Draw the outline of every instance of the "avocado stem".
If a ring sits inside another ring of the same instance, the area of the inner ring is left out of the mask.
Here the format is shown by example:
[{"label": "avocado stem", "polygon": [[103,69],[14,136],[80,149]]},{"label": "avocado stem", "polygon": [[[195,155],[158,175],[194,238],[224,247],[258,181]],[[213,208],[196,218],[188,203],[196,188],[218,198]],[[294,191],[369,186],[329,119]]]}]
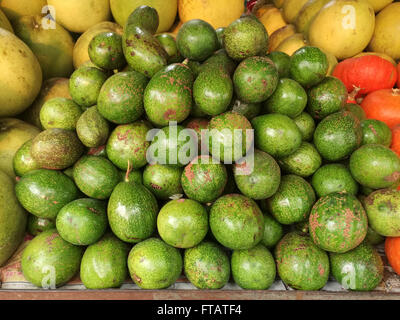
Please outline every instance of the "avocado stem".
[{"label": "avocado stem", "polygon": [[128,165],[127,170],[125,176],[125,182],[129,182],[129,174],[131,173],[132,169],[130,164],[130,160],[128,160]]}]

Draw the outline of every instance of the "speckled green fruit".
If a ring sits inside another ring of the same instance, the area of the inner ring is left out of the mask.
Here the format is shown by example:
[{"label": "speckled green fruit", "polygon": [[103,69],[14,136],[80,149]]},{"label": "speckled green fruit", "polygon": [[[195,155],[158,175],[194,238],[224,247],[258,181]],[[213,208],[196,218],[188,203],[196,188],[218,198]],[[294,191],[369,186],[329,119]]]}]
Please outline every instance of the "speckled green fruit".
[{"label": "speckled green fruit", "polygon": [[197,77],[201,70],[202,66],[202,64],[200,62],[192,60],[185,59],[182,64],[187,65],[190,69],[195,77]]},{"label": "speckled green fruit", "polygon": [[111,233],[107,233],[97,242],[91,245],[86,249],[81,261],[80,272],[80,279],[87,289],[98,289],[117,288],[121,286],[128,276],[127,260],[130,246],[117,238]]},{"label": "speckled green fruit", "polygon": [[88,149],[86,154],[89,155],[105,157],[107,157],[106,148],[106,146],[105,145],[101,145],[103,146],[88,148]]},{"label": "speckled green fruit", "polygon": [[325,117],[318,125],[314,133],[314,144],[320,154],[325,160],[332,161],[338,161],[346,158],[361,145],[362,137],[362,131],[360,121],[350,112],[345,111],[343,112],[338,112]]},{"label": "speckled green fruit", "polygon": [[126,65],[126,61],[124,55],[122,47],[122,36],[115,32],[111,32],[109,31],[100,33],[93,37],[89,44],[88,51],[89,56],[91,61],[97,66],[103,69],[110,70],[121,69]]},{"label": "speckled green fruit", "polygon": [[343,108],[344,111],[348,111],[352,113],[361,121],[368,119],[364,110],[360,105],[353,103],[347,103]]},{"label": "speckled green fruit", "polygon": [[182,62],[184,59],[177,47],[176,41],[174,37],[167,33],[164,33],[156,35],[156,38],[160,43],[168,55],[168,59],[167,60],[168,64]]},{"label": "speckled green fruit", "polygon": [[158,211],[158,204],[156,199],[152,193],[145,187],[143,185],[132,182],[120,182],[114,189],[110,197],[107,210],[110,227],[115,235],[120,239],[126,242],[133,243],[137,243],[150,237],[156,229],[156,222]]},{"label": "speckled green fruit", "polygon": [[142,5],[137,7],[134,11],[131,12],[127,19],[125,24],[125,28],[128,26],[134,26],[146,30],[152,34],[155,34],[158,28],[159,24],[159,16],[157,10],[152,7],[146,5]]},{"label": "speckled green fruit", "polygon": [[179,123],[183,121],[189,116],[192,106],[192,89],[194,80],[194,76],[189,67],[183,64],[172,64],[160,70],[156,75],[154,75],[146,87],[144,94],[144,106],[147,117],[151,122],[160,127],[168,125],[170,121],[176,121]]},{"label": "speckled green fruit", "polygon": [[145,121],[138,121],[130,124],[122,125],[117,126],[111,133],[106,146],[106,151],[109,159],[119,168],[123,170],[128,170],[128,164],[131,168],[136,169],[143,167],[147,164],[146,156],[147,150],[151,143],[146,138],[148,132],[151,128]]},{"label": "speckled green fruit", "polygon": [[199,244],[205,237],[208,231],[208,214],[206,210],[199,202],[189,199],[171,200],[161,208],[157,218],[157,229],[162,240],[168,244],[178,248],[190,248]]},{"label": "speckled green fruit", "polygon": [[192,117],[186,122],[185,123],[185,127],[194,131],[197,135],[198,146],[199,154],[202,154],[201,150],[207,151],[206,141],[204,132],[202,132],[202,131],[207,129],[209,124],[209,120],[205,118],[192,118]]},{"label": "speckled green fruit", "polygon": [[290,75],[290,56],[287,54],[283,52],[277,51],[275,51],[268,54],[267,57],[271,59],[274,63],[278,71],[279,77],[282,78],[288,78]]},{"label": "speckled green fruit", "polygon": [[194,247],[184,251],[184,272],[189,281],[196,287],[199,289],[220,289],[228,283],[230,276],[230,262],[226,253],[220,245],[209,241],[205,241]]},{"label": "speckled green fruit", "polygon": [[33,139],[31,139],[27,141],[18,149],[13,158],[13,165],[14,173],[18,176],[22,176],[27,173],[33,170],[39,169],[40,168],[38,164],[36,162],[31,155],[31,148]]},{"label": "speckled green fruit", "polygon": [[376,288],[383,279],[384,267],[381,257],[375,248],[370,244],[366,242],[363,242],[356,248],[345,253],[330,253],[331,272],[337,281],[346,289],[357,291],[370,291]]},{"label": "speckled green fruit", "polygon": [[128,266],[131,278],[141,289],[162,289],[167,288],[174,284],[181,274],[183,265],[182,257],[179,250],[165,243],[161,240],[156,238],[150,238],[134,246],[130,252],[128,258]]},{"label": "speckled green fruit", "polygon": [[20,179],[15,188],[16,196],[23,207],[29,212],[41,218],[55,219],[59,211],[63,206],[76,199],[80,192],[71,179],[61,172],[53,170],[39,169],[27,173]]},{"label": "speckled green fruit", "polygon": [[387,147],[390,147],[392,140],[392,133],[389,127],[383,122],[379,120],[371,119],[367,119],[362,121],[361,122],[361,127],[363,132],[362,145],[369,144],[380,144]]},{"label": "speckled green fruit", "polygon": [[39,167],[47,169],[53,169],[58,170],[67,168],[73,165],[77,161],[84,151],[84,147],[74,131],[56,128],[52,128],[41,132],[33,139],[31,149],[31,155]]},{"label": "speckled green fruit", "polygon": [[70,130],[75,130],[77,122],[82,113],[82,110],[73,100],[59,97],[48,100],[44,103],[40,111],[40,119],[43,129],[58,128]]},{"label": "speckled green fruit", "polygon": [[353,153],[350,158],[350,170],[355,180],[364,186],[374,189],[388,188],[396,185],[400,180],[400,159],[395,152],[384,146],[376,144],[368,144],[362,146]]},{"label": "speckled green fruit", "polygon": [[126,171],[119,171],[120,175],[120,181],[123,182],[131,182],[143,184],[143,174],[141,170],[130,170],[132,171],[128,172],[128,176]]},{"label": "speckled green fruit", "polygon": [[109,134],[109,125],[107,121],[99,112],[97,106],[94,106],[89,108],[81,115],[76,124],[76,131],[79,139],[86,147],[93,148],[99,147],[104,145],[107,141]]},{"label": "speckled green fruit", "polygon": [[379,234],[383,236],[394,237],[400,237],[400,191],[392,189],[381,189],[383,190],[378,190],[370,194],[364,201],[364,206],[367,213],[369,223],[371,228]]},{"label": "speckled green fruit", "polygon": [[211,157],[207,155],[202,155],[192,160],[185,168],[181,176],[181,181],[183,189],[188,198],[204,203],[210,203],[217,199],[222,194],[227,183],[228,177],[226,169],[224,165],[216,161]]},{"label": "speckled green fruit", "polygon": [[278,83],[277,87],[273,94],[265,101],[264,106],[264,110],[269,113],[277,113],[281,114],[286,115],[293,119],[300,115],[303,111],[307,104],[307,96],[306,92],[300,84],[295,81],[291,79],[285,78],[281,78]]},{"label": "speckled green fruit", "polygon": [[228,73],[221,67],[210,68],[207,72],[200,72],[199,76],[196,79],[193,86],[193,97],[196,104],[205,114],[213,116],[223,113],[227,110],[232,99],[233,93],[233,83]]},{"label": "speckled green fruit", "polygon": [[145,168],[143,172],[143,184],[155,195],[157,199],[163,200],[167,200],[174,195],[183,194],[183,191],[181,183],[181,177],[183,169],[179,167],[166,165],[154,164],[153,165],[149,164]]},{"label": "speckled green fruit", "polygon": [[234,250],[231,257],[231,261],[232,275],[235,283],[244,289],[251,290],[265,290],[269,288],[275,280],[276,272],[276,267],[274,259],[269,250],[259,243],[258,245],[253,248],[244,250]]},{"label": "speckled green fruit", "polygon": [[242,194],[255,200],[265,199],[271,197],[278,189],[281,178],[281,171],[279,165],[271,155],[259,150],[254,150],[254,159],[250,158],[242,163],[235,164],[233,168],[234,178],[237,186]]},{"label": "speckled green fruit", "polygon": [[238,99],[234,99],[232,104],[232,108],[231,111],[234,112],[238,113],[244,116],[250,121],[261,113],[261,108],[262,104],[260,103],[247,103],[243,102]]},{"label": "speckled green fruit", "polygon": [[277,114],[269,114],[265,115],[262,115],[255,118],[251,122],[254,128],[255,143],[255,147],[269,154],[274,157],[279,158],[285,157],[293,153],[301,146],[302,140],[302,136],[300,130],[291,118],[285,115]]},{"label": "speckled green fruit", "polygon": [[264,226],[265,224],[263,237],[260,243],[262,244],[269,249],[272,249],[279,241],[282,237],[284,233],[282,225],[278,222],[273,217],[268,214],[264,214]]},{"label": "speckled green fruit", "polygon": [[328,61],[326,56],[319,48],[310,46],[306,46],[299,49],[295,51],[291,57],[290,66],[290,77],[299,83],[304,87],[308,88],[317,84],[323,80],[328,70]]},{"label": "speckled green fruit", "polygon": [[213,27],[207,22],[203,20],[197,19],[193,19],[184,23],[179,30],[176,40],[177,42],[177,46],[181,54],[186,58],[197,61],[203,61],[209,57],[212,53],[218,49],[219,44],[217,35]]},{"label": "speckled green fruit", "polygon": [[199,72],[199,74],[203,72],[209,72],[216,68],[223,70],[231,76],[232,76],[237,66],[236,62],[230,58],[224,49],[221,49],[215,52],[214,52],[212,56],[211,56],[206,60],[202,63]]},{"label": "speckled green fruit", "polygon": [[368,226],[367,216],[363,207],[359,200],[354,195],[347,193],[332,193],[320,198],[315,204],[311,211],[309,219],[309,227],[310,235],[314,243],[321,248],[327,251],[339,253],[343,253],[355,248],[363,241],[366,235]]},{"label": "speckled green fruit", "polygon": [[219,48],[223,48],[224,46],[224,35],[225,27],[220,27],[215,30],[216,32],[219,44]]},{"label": "speckled green fruit", "polygon": [[56,228],[56,225],[54,220],[47,219],[43,218],[39,218],[34,215],[30,214],[29,214],[28,218],[27,229],[28,233],[32,235],[32,236],[36,236],[41,233],[48,230]]},{"label": "speckled green fruit", "polygon": [[337,78],[330,76],[328,76],[319,83],[308,90],[307,94],[308,96],[307,111],[310,115],[316,119],[322,119],[331,114],[340,111],[344,107],[348,95],[347,90],[345,86],[342,81]]},{"label": "speckled green fruit", "polygon": [[266,55],[268,48],[268,34],[263,24],[256,19],[248,17],[242,17],[231,23],[224,31],[224,46],[229,56],[235,60],[242,60],[249,57],[256,56],[262,56]]},{"label": "speckled green fruit", "polygon": [[329,262],[329,258],[326,252],[316,246],[307,234],[296,232],[292,232],[285,235],[278,244],[275,250],[275,254],[278,274],[284,283],[295,289],[302,290],[318,290],[325,286],[328,280],[330,269]]},{"label": "speckled green fruit", "polygon": [[314,119],[308,113],[304,112],[301,113],[301,114],[293,119],[295,123],[299,129],[301,133],[303,141],[311,141],[316,127]]},{"label": "speckled green fruit", "polygon": [[297,175],[303,177],[308,177],[312,175],[321,166],[322,162],[321,157],[316,149],[313,144],[303,141],[300,147],[294,153],[279,160],[279,163],[281,167],[285,172]]},{"label": "speckled green fruit", "polygon": [[285,175],[287,176],[282,176],[281,183],[276,193],[272,197],[267,200],[269,211],[278,222],[286,225],[304,221],[308,218],[312,207],[316,200],[315,192],[309,183],[301,177],[294,175]]},{"label": "speckled green fruit", "polygon": [[367,231],[367,235],[366,236],[365,241],[369,242],[370,244],[375,246],[376,245],[383,243],[385,241],[385,237],[382,236],[374,230],[369,226]]},{"label": "speckled green fruit", "polygon": [[219,243],[226,247],[234,250],[239,249],[248,249],[253,247],[259,243],[263,237],[264,225],[263,214],[254,200],[239,194],[230,194],[221,197],[215,201],[211,208],[209,219],[209,224],[213,234]]},{"label": "speckled green fruit", "polygon": [[143,96],[148,80],[144,75],[134,71],[128,72],[120,72],[108,78],[102,87],[98,99],[97,109],[103,117],[111,122],[118,124],[124,124],[131,123],[139,119],[143,115],[144,111]]},{"label": "speckled green fruit", "polygon": [[63,239],[75,245],[81,245],[83,246],[90,245],[98,241],[104,234],[108,225],[106,210],[106,203],[99,200],[87,198],[81,198],[73,201],[64,206],[59,212],[56,219],[56,226],[57,230]]},{"label": "speckled green fruit", "polygon": [[226,112],[211,119],[209,123],[207,135],[209,143],[208,147],[210,152],[214,158],[224,163],[231,163],[243,157],[252,145],[253,137],[248,131],[253,129],[251,123],[244,116],[234,112]]},{"label": "speckled green fruit", "polygon": [[278,71],[273,62],[267,57],[257,56],[259,57],[250,57],[242,61],[237,67],[233,76],[233,81],[236,95],[242,101],[250,103],[259,103],[269,98],[277,88],[279,79]]},{"label": "speckled green fruit", "polygon": [[83,248],[72,244],[62,239],[55,229],[51,229],[38,235],[27,245],[22,254],[21,263],[22,273],[27,280],[36,286],[48,289],[58,287],[66,283],[76,275],[79,270],[81,260],[83,252]]},{"label": "speckled green fruit", "polygon": [[80,67],[71,75],[69,84],[69,88],[70,94],[74,101],[82,107],[87,108],[92,106],[96,104],[102,86],[107,79],[107,75],[101,70],[97,68],[93,67]]}]

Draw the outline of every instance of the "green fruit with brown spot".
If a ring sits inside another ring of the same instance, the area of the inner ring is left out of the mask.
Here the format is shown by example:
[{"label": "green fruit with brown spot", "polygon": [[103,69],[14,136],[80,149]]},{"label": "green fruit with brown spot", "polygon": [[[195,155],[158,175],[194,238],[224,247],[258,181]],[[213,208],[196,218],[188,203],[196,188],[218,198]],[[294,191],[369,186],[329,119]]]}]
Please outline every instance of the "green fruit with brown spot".
[{"label": "green fruit with brown spot", "polygon": [[369,144],[380,144],[387,147],[390,147],[392,140],[392,133],[390,129],[385,122],[379,120],[371,119],[367,119],[362,121],[361,122],[361,127],[363,132],[362,145]]},{"label": "green fruit with brown spot", "polygon": [[176,195],[183,194],[183,191],[181,183],[182,168],[174,166],[163,165],[159,164],[150,164],[145,167],[143,174],[143,184],[155,195],[157,199],[163,200],[167,200]]},{"label": "green fruit with brown spot", "polygon": [[140,28],[146,30],[152,34],[155,34],[158,28],[159,24],[159,17],[158,13],[156,9],[150,6],[146,5],[142,5],[136,7],[129,15],[125,23],[125,29],[129,26],[135,26]]},{"label": "green fruit with brown spot", "polygon": [[244,116],[250,121],[261,113],[261,103],[245,103],[237,99],[236,99],[231,103],[232,107],[231,111],[234,112],[238,113]]},{"label": "green fruit with brown spot", "polygon": [[359,105],[355,103],[348,103],[344,105],[343,111],[348,111],[352,113],[361,121],[366,120],[367,118],[366,114],[363,108]]},{"label": "green fruit with brown spot", "polygon": [[177,46],[175,38],[168,33],[163,33],[156,36],[157,39],[160,43],[168,55],[168,64],[182,62],[184,59],[178,49]]},{"label": "green fruit with brown spot", "polygon": [[36,217],[35,215],[29,214],[28,219],[27,229],[28,233],[32,235],[32,236],[36,236],[41,233],[48,230],[56,228],[56,226],[55,221],[49,219]]},{"label": "green fruit with brown spot", "polygon": [[30,149],[31,151],[32,141],[34,139],[30,139],[21,146],[17,151],[14,156],[13,161],[13,165],[14,171],[16,176],[22,176],[28,172],[38,169],[40,169],[38,165],[31,155]]},{"label": "green fruit with brown spot", "polygon": [[77,122],[80,117],[82,113],[81,107],[76,104],[73,100],[59,97],[60,98],[54,98],[49,100],[44,103],[40,111],[40,120],[43,128],[45,129],[57,128],[69,130],[75,130]]},{"label": "green fruit with brown spot", "polygon": [[94,106],[87,109],[79,118],[76,124],[76,131],[79,139],[86,147],[93,148],[99,147],[104,145],[107,141],[109,134],[110,129],[109,124],[105,118],[99,113],[97,106]]}]

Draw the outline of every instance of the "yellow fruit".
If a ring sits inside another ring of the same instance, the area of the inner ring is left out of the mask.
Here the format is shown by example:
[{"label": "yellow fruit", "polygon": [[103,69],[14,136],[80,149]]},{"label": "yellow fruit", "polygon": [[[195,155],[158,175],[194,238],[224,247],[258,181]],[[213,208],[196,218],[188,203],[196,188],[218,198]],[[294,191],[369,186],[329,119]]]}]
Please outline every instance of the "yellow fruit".
[{"label": "yellow fruit", "polygon": [[289,24],[279,29],[272,33],[269,39],[269,52],[276,51],[276,49],[280,44],[283,41],[296,33],[296,29],[295,29],[294,25]]},{"label": "yellow fruit", "polygon": [[280,10],[274,7],[272,9],[268,10],[259,10],[255,13],[261,23],[264,25],[267,31],[268,35],[270,35],[277,30],[282,27],[286,26],[286,23],[284,19]]},{"label": "yellow fruit", "polygon": [[303,6],[298,15],[296,19],[295,24],[297,31],[302,33],[307,37],[309,26],[312,20],[318,13],[324,5],[328,3],[328,2],[332,0],[308,0],[306,4]]},{"label": "yellow fruit", "polygon": [[396,2],[391,4],[383,9],[376,17],[376,25],[375,29],[369,48],[370,51],[385,53],[395,60],[400,59],[400,3]]},{"label": "yellow fruit", "polygon": [[170,29],[174,22],[177,14],[178,0],[110,0],[111,10],[116,22],[122,26],[124,26],[130,14],[138,7],[142,5],[147,5],[157,10],[159,17],[159,26],[157,30],[158,33],[167,31]]},{"label": "yellow fruit", "polygon": [[218,0],[220,1],[212,0],[179,0],[178,4],[179,16],[183,23],[193,19],[201,19],[206,21],[212,25],[216,29],[222,27],[226,27],[241,16],[244,12],[244,0]]},{"label": "yellow fruit", "polygon": [[82,33],[94,25],[100,22],[110,20],[111,16],[109,0],[48,0],[48,5],[53,6],[56,14],[55,20],[68,30],[77,33]]},{"label": "yellow fruit", "polygon": [[88,47],[91,40],[97,35],[103,32],[108,32],[113,31],[118,33],[122,35],[122,27],[115,23],[111,22],[101,22],[89,28],[85,33],[80,36],[75,44],[73,51],[73,62],[75,69],[77,68],[86,62],[90,60],[88,52]]},{"label": "yellow fruit", "polygon": [[331,75],[333,71],[333,70],[338,63],[338,61],[336,57],[331,53],[324,50],[322,50],[325,54],[327,58],[329,67],[328,65],[327,75]]},{"label": "yellow fruit", "polygon": [[32,15],[41,14],[43,9],[47,4],[47,0],[0,0],[0,7],[8,18],[11,21],[24,15]]},{"label": "yellow fruit", "polygon": [[307,43],[303,36],[304,35],[300,33],[296,33],[291,36],[287,38],[283,41],[280,44],[274,51],[280,51],[285,53],[289,55],[290,56],[297,50],[307,45]]},{"label": "yellow fruit", "polygon": [[375,12],[378,12],[388,5],[394,1],[395,0],[368,0],[368,1],[372,6],[373,7]]},{"label": "yellow fruit", "polygon": [[0,81],[0,117],[14,116],[19,114],[29,107],[39,93],[42,82],[42,73],[40,65],[37,59],[28,46],[21,40],[12,33],[2,28],[0,30],[0,68],[1,72]]},{"label": "yellow fruit", "polygon": [[310,24],[308,38],[310,45],[318,47],[332,53],[339,59],[343,59],[351,57],[363,51],[370,41],[374,31],[375,21],[375,16],[372,6],[365,0],[333,0],[322,8]]},{"label": "yellow fruit", "polygon": [[394,66],[398,66],[397,65],[394,59],[391,58],[391,57],[384,53],[374,52],[363,52],[359,54],[353,57],[356,57],[354,58],[369,55],[375,55],[387,60],[387,61],[391,62]]},{"label": "yellow fruit", "polygon": [[306,3],[309,0],[286,0],[283,4],[282,10],[283,12],[283,16],[286,22],[289,23],[294,23],[299,13],[302,8]]},{"label": "yellow fruit", "polygon": [[275,6],[275,7],[280,8],[282,8],[283,4],[284,4],[285,0],[273,0],[273,2]]},{"label": "yellow fruit", "polygon": [[13,32],[13,29],[7,17],[0,8],[0,28],[2,28],[8,30],[8,31]]}]

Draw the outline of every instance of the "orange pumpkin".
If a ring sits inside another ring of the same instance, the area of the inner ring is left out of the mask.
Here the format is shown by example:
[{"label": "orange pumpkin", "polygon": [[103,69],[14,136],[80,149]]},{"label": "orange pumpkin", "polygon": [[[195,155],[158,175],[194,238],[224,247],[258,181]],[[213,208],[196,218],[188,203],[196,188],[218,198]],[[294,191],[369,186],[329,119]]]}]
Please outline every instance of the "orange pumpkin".
[{"label": "orange pumpkin", "polygon": [[400,88],[400,61],[397,67],[398,78],[397,83],[397,87]]},{"label": "orange pumpkin", "polygon": [[400,237],[387,237],[385,241],[385,252],[388,259],[388,261],[390,265],[395,272],[400,275]]},{"label": "orange pumpkin", "polygon": [[400,158],[400,125],[396,125],[392,130],[392,142],[391,149],[399,155]]}]

